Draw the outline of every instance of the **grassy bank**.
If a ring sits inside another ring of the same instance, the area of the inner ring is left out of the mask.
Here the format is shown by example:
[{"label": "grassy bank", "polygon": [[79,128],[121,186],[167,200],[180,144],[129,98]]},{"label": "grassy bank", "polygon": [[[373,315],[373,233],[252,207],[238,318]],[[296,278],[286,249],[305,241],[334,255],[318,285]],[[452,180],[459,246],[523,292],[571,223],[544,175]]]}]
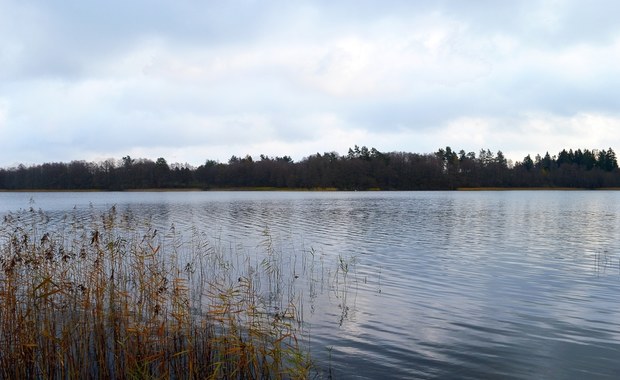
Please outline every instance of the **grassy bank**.
[{"label": "grassy bank", "polygon": [[161,232],[145,222],[137,225],[130,215],[119,213],[114,208],[102,215],[92,211],[89,217],[67,216],[53,223],[45,213],[33,210],[6,215],[0,229],[0,378],[193,378],[197,379],[308,378],[313,366],[300,343],[301,319],[294,294],[282,290],[293,288],[282,273],[286,266],[273,254],[270,244],[265,245],[265,259],[256,260],[225,254],[224,249],[194,236],[189,243],[183,240],[174,228]]}]

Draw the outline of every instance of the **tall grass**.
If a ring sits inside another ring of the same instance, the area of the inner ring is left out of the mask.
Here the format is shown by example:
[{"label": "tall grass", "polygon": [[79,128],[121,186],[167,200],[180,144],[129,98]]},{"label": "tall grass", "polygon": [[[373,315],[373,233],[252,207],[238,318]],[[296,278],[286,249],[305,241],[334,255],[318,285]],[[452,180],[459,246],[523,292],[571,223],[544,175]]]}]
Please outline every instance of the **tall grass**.
[{"label": "tall grass", "polygon": [[201,238],[201,231],[190,231],[189,242],[173,226],[161,232],[146,221],[138,223],[129,213],[120,213],[113,208],[101,215],[92,209],[86,218],[73,213],[52,223],[45,213],[33,210],[10,214],[5,217],[0,230],[0,378],[116,378],[120,379],[171,378],[227,379],[266,378],[306,378],[312,375],[312,364],[301,341],[302,315],[300,302],[291,283],[298,275],[282,275],[288,265],[273,247],[267,232],[264,246],[265,254],[260,257],[231,254],[230,249]]}]

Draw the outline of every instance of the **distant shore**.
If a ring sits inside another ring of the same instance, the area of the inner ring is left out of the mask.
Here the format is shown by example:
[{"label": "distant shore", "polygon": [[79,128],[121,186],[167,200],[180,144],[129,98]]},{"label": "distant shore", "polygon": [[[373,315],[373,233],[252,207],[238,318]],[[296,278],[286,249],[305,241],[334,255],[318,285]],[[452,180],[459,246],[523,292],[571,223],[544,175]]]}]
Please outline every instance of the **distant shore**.
[{"label": "distant shore", "polygon": [[615,152],[611,149],[562,150],[556,155],[536,155],[533,160],[528,154],[522,161],[510,163],[501,151],[481,150],[477,156],[474,152],[456,151],[448,146],[432,153],[381,152],[373,148],[354,146],[343,156],[336,152],[316,153],[296,162],[288,156],[270,157],[261,154],[259,161],[248,155],[244,157],[232,156],[227,163],[208,160],[197,168],[185,163],[169,165],[163,157],[154,160],[125,156],[121,160],[98,162],[74,161],[67,163],[57,162],[7,168],[0,168],[0,189],[99,189],[103,191],[185,191],[209,190],[230,191],[274,191],[391,190],[413,191],[424,190],[538,190],[605,189],[620,188],[620,171]]},{"label": "distant shore", "polygon": [[229,192],[238,192],[242,191],[261,192],[269,191],[286,192],[329,192],[350,191],[371,192],[384,191],[388,192],[393,191],[408,191],[412,192],[419,191],[463,191],[467,192],[476,191],[573,191],[596,190],[619,191],[620,187],[606,187],[590,189],[586,188],[558,187],[461,187],[454,189],[414,190],[386,190],[377,188],[354,190],[343,190],[331,187],[321,188],[294,188],[272,187],[227,187],[223,188],[155,188],[114,190],[100,189],[19,189],[12,190],[10,189],[0,189],[0,193],[17,192],[28,192],[35,193],[56,192],[61,193],[86,192],[212,192],[216,191]]},{"label": "distant shore", "polygon": [[[310,192],[314,191],[318,192],[335,191],[342,191],[338,189],[329,187],[323,188],[293,188],[271,187],[236,187],[214,188],[200,188],[194,187],[192,188],[156,188],[134,189],[109,190],[107,189],[13,189],[0,189],[0,193],[5,192],[42,192],[40,193],[49,192],[116,192],[198,192],[221,191],[235,192],[238,191],[289,191]],[[380,189],[368,189],[366,190],[359,190],[362,191],[380,191]]]},{"label": "distant shore", "polygon": [[620,190],[620,187],[615,187],[595,188],[593,189],[587,188],[559,187],[468,187],[464,188],[457,188],[456,191],[568,191],[601,190]]}]

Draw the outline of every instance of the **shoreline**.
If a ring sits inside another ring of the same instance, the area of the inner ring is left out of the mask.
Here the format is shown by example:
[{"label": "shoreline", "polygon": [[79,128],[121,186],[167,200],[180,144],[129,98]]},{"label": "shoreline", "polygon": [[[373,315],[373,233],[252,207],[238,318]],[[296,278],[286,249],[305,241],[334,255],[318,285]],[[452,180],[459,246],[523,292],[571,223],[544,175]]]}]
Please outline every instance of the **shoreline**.
[{"label": "shoreline", "polygon": [[620,190],[620,187],[612,187],[590,188],[584,188],[562,187],[470,187],[465,187],[463,188],[456,188],[455,192],[456,191],[592,191],[601,190],[612,191],[616,191]]},{"label": "shoreline", "polygon": [[[79,192],[83,193],[96,192],[180,192],[213,192],[217,191],[228,192],[251,191],[256,192],[274,191],[283,192],[289,191],[302,192],[323,192],[342,191],[335,188],[289,188],[267,187],[236,187],[230,188],[209,188],[205,189],[201,188],[156,188],[134,189],[113,190],[103,189],[0,189],[0,193],[5,193],[12,192],[16,193],[20,192],[39,193],[51,192],[64,193],[62,192],[70,193]],[[376,189],[371,189],[369,190],[359,190],[362,191],[381,191]]]},{"label": "shoreline", "polygon": [[406,192],[435,191],[458,191],[462,192],[485,191],[594,191],[598,190],[611,191],[619,191],[620,187],[583,188],[561,187],[461,187],[453,189],[430,189],[408,190],[388,190],[376,188],[357,190],[342,190],[330,187],[324,188],[290,188],[268,187],[228,187],[224,188],[154,188],[113,190],[103,189],[0,189],[0,193],[44,193],[49,192],[62,193],[117,192],[219,192],[240,192],[244,191],[251,192],[348,192]]}]

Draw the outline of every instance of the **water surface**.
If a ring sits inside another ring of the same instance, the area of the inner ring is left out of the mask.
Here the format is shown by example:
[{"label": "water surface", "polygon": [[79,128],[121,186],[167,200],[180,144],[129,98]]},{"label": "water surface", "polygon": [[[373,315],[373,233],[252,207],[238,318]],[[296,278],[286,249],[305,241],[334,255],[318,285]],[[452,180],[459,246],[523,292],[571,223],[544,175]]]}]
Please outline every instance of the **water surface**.
[{"label": "water surface", "polygon": [[[322,267],[320,280],[301,276],[304,323],[309,332],[309,347],[326,377],[370,379],[377,378],[616,378],[620,373],[620,220],[620,193],[611,191],[505,191],[497,192],[143,192],[113,193],[0,193],[0,213],[31,208],[44,210],[54,219],[68,213],[89,214],[115,208],[149,220],[165,229],[174,226],[179,231],[197,230],[224,245],[251,254],[262,249],[266,233],[285,255],[297,258],[311,253]],[[346,264],[346,277],[338,263]]]}]

